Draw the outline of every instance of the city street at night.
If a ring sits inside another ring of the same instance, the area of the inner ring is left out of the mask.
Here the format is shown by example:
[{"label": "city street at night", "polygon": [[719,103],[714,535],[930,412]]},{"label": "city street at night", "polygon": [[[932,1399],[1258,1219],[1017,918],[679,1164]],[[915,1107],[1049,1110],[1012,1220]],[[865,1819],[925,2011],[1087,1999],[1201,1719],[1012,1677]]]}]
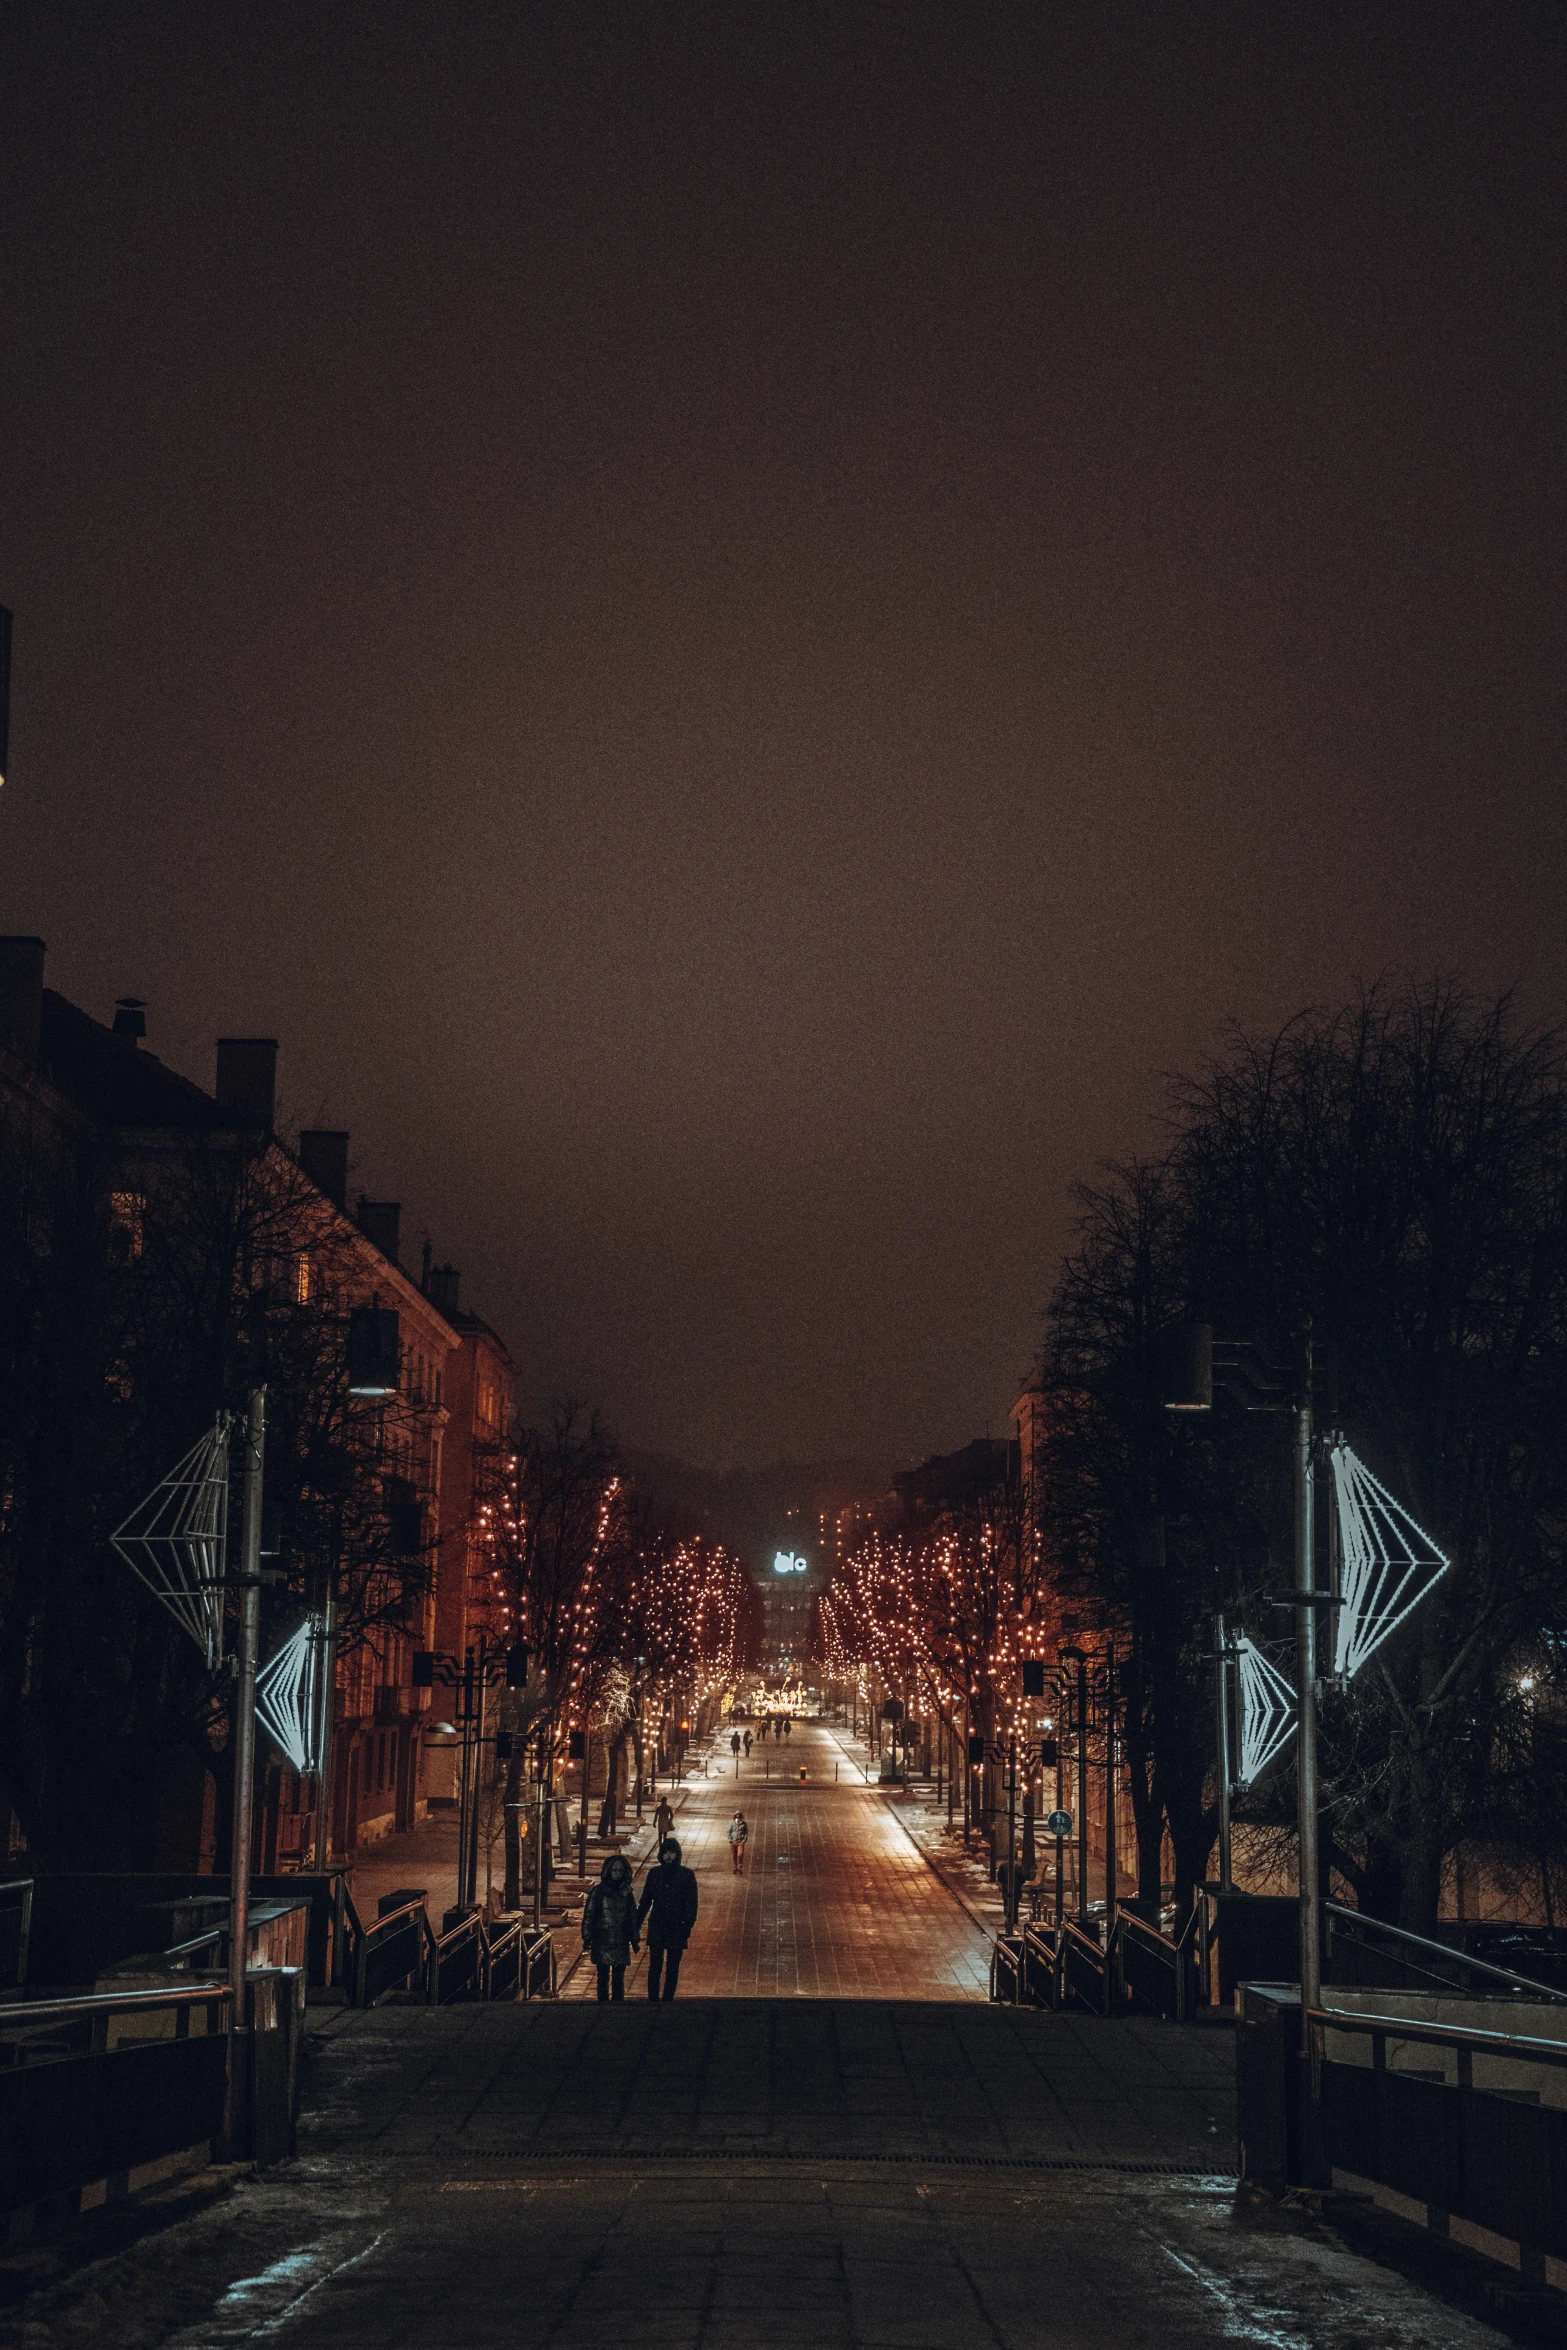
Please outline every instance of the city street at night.
[{"label": "city street at night", "polygon": [[0,2350],[1459,2350],[1567,2343],[1567,445],[1567,0],[335,0],[15,0],[0,22],[0,1928]]}]

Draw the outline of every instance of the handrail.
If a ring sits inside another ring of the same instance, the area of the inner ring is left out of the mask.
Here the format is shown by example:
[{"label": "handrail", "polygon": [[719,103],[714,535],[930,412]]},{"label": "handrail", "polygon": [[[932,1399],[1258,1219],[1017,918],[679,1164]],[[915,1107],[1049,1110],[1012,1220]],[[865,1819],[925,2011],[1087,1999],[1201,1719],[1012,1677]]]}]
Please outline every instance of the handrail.
[{"label": "handrail", "polygon": [[95,2017],[151,2009],[231,2002],[233,1995],[232,1987],[226,1983],[218,1985],[196,1985],[118,1993],[94,1993],[0,2005],[0,2028],[82,2017]]},{"label": "handrail", "polygon": [[1340,1917],[1366,1929],[1425,1950],[1468,1968],[1557,2002],[1567,2003],[1567,1992],[1538,1983],[1513,1971],[1474,1957],[1450,1945],[1444,1944],[1327,1900],[1322,1906],[1329,1918]]},{"label": "handrail", "polygon": [[1517,2054],[1529,2060],[1567,2066],[1567,2043],[1544,2039],[1534,2035],[1512,2034],[1465,2026],[1444,2026],[1362,2012],[1315,2007],[1306,2011],[1308,2023],[1319,2030],[1325,2028],[1471,2050],[1500,2056]]},{"label": "handrail", "polygon": [[[430,1943],[432,1952],[440,1953],[456,1945],[460,1940],[471,1937],[476,1933],[484,1940],[482,1912],[474,1911],[441,1934],[437,1934],[430,1928]],[[401,1916],[404,1912],[395,1912],[392,1916]],[[417,1906],[423,1909],[423,1903],[409,1907]]]},{"label": "handrail", "polygon": [[1117,1914],[1117,1931],[1133,1931],[1142,1935],[1172,1960],[1178,1959],[1182,1945],[1165,1934],[1135,1912],[1121,1908]]},{"label": "handrail", "polygon": [[425,1916],[423,1900],[415,1900],[405,1904],[400,1908],[360,1925],[360,1941],[366,1945],[384,1930],[405,1919],[415,1912]]}]

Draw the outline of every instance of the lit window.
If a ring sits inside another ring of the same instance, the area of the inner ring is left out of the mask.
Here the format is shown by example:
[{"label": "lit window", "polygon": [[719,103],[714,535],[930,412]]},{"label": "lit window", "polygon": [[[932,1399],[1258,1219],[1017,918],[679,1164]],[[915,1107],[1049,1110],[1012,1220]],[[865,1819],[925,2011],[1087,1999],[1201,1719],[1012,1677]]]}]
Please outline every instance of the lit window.
[{"label": "lit window", "polygon": [[294,1284],[295,1303],[302,1305],[308,1303],[315,1293],[315,1280],[313,1262],[309,1252],[302,1252],[296,1261]]}]

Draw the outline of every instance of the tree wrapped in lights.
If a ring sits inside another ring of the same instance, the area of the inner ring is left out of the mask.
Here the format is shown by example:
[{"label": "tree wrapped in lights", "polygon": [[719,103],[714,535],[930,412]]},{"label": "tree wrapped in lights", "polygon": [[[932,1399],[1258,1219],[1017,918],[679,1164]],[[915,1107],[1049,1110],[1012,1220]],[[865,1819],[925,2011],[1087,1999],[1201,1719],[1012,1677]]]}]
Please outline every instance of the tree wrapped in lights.
[{"label": "tree wrapped in lights", "polygon": [[953,1739],[983,1738],[986,1759],[969,1783],[980,1825],[988,1828],[995,1814],[1002,1753],[1014,1736],[1026,1742],[1032,1718],[1022,1699],[1022,1661],[1048,1652],[1054,1627],[1042,1611],[1044,1592],[1035,1542],[1024,1523],[1019,1498],[999,1463],[982,1464],[968,1491],[938,1497],[932,1506],[912,1490],[905,1498],[902,1525],[872,1531],[847,1551],[816,1611],[816,1647],[829,1675],[856,1683],[868,1702],[876,1684],[941,1725]]},{"label": "tree wrapped in lights", "polygon": [[548,1779],[573,1728],[601,1739],[610,1757],[602,1831],[612,1827],[625,1746],[632,1745],[639,1779],[644,1771],[644,1726],[649,1706],[665,1696],[697,1705],[739,1677],[750,1641],[751,1586],[736,1560],[710,1541],[672,1535],[653,1519],[620,1470],[613,1442],[598,1416],[567,1402],[540,1428],[518,1427],[491,1460],[480,1520],[482,1575],[496,1642],[528,1651],[527,1686],[504,1693],[500,1723],[514,1737],[511,1758],[505,1765],[505,1905],[516,1907],[521,1885],[521,1808],[529,1760]]}]

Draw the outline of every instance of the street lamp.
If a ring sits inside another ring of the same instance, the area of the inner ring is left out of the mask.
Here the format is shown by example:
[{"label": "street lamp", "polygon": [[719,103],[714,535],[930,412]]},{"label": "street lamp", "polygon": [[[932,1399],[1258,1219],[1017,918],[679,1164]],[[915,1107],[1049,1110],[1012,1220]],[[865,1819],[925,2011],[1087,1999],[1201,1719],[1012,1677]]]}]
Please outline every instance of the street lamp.
[{"label": "street lamp", "polygon": [[[1312,1343],[1308,1319],[1297,1334],[1294,1362],[1289,1372],[1267,1361],[1258,1349],[1246,1343],[1216,1343],[1210,1324],[1174,1324],[1160,1334],[1165,1410],[1182,1412],[1211,1410],[1216,1376],[1247,1410],[1293,1412],[1294,1592],[1297,1623],[1297,1814],[1303,2052],[1309,2054],[1315,2043],[1305,2015],[1321,2001],[1316,1610],[1334,1598],[1313,1588],[1315,1526],[1312,1396]],[[1221,1887],[1228,1877],[1228,1741],[1224,1625],[1216,1617],[1221,1797]]]}]

